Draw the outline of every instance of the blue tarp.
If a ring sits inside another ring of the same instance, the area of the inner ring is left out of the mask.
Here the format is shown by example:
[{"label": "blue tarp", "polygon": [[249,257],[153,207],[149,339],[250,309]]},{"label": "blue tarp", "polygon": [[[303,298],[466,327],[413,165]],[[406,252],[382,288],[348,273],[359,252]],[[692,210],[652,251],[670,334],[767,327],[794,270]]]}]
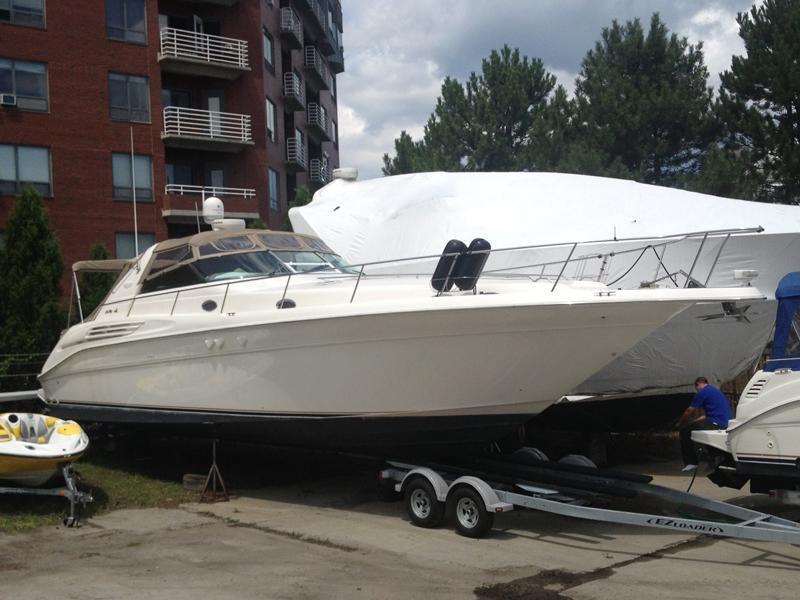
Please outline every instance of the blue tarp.
[{"label": "blue tarp", "polygon": [[775,295],[777,299],[790,298],[800,298],[800,272],[793,272],[784,276],[779,283]]}]

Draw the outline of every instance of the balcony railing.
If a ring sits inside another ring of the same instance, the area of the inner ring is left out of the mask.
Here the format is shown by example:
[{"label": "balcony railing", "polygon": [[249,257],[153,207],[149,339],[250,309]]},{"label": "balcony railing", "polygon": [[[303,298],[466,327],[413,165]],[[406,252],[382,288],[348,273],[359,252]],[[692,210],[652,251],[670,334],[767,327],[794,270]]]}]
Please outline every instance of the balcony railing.
[{"label": "balcony railing", "polygon": [[306,171],[306,156],[303,141],[293,137],[287,139],[286,147],[287,149],[286,159],[288,167],[296,171]]},{"label": "balcony railing", "polygon": [[331,86],[331,77],[329,71],[316,47],[312,46],[306,46],[304,52],[304,65],[308,74],[307,81],[313,82],[319,89],[329,90]]},{"label": "balcony railing", "polygon": [[303,45],[303,27],[300,19],[294,10],[290,7],[283,7],[281,10],[281,34],[291,48],[300,49]]},{"label": "balcony railing", "polygon": [[305,104],[304,93],[304,86],[300,77],[295,72],[286,72],[283,76],[283,92],[284,104],[287,110],[295,111],[304,109]]},{"label": "balcony railing", "polygon": [[308,0],[308,4],[313,17],[312,21],[316,27],[320,35],[318,37],[318,43],[325,54],[332,52],[333,46],[327,35],[328,29],[328,23],[327,12],[318,0]]},{"label": "balcony railing", "polygon": [[308,131],[309,135],[316,137],[320,141],[330,141],[330,122],[324,107],[316,103],[309,103],[306,111],[307,117]]},{"label": "balcony railing", "polygon": [[309,178],[311,182],[324,185],[330,182],[330,170],[327,161],[319,159],[311,159],[310,161]]},{"label": "balcony railing", "polygon": [[237,114],[169,106],[164,108],[163,116],[164,122],[163,139],[175,141],[174,145],[202,149],[212,143],[217,150],[236,149],[244,145],[252,145],[251,119],[250,115]]},{"label": "balcony railing", "polygon": [[173,28],[162,28],[161,33],[161,56],[193,60],[224,65],[244,69],[248,68],[248,45],[246,41]]},{"label": "balcony railing", "polygon": [[256,190],[251,188],[236,188],[175,184],[167,184],[165,187],[165,194],[188,195],[200,195],[204,197],[216,196],[217,197],[238,197],[251,198],[256,196]]}]

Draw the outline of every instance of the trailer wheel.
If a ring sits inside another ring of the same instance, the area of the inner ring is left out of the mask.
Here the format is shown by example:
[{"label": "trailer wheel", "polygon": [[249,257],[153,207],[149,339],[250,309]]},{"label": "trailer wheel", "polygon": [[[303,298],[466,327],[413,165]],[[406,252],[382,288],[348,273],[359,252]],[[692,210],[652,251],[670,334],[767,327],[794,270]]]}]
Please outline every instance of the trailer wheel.
[{"label": "trailer wheel", "polygon": [[464,536],[472,538],[481,538],[491,529],[494,519],[494,514],[487,511],[484,501],[478,492],[471,487],[465,486],[454,490],[449,500],[455,517],[455,527],[457,532]]},{"label": "trailer wheel", "polygon": [[538,448],[525,446],[514,451],[511,456],[514,460],[522,464],[535,465],[541,462],[549,462],[549,459],[545,453]]},{"label": "trailer wheel", "polygon": [[440,524],[444,516],[444,504],[438,500],[434,489],[430,482],[423,477],[416,477],[406,484],[404,496],[406,509],[410,519],[414,525],[426,528],[434,528]]}]

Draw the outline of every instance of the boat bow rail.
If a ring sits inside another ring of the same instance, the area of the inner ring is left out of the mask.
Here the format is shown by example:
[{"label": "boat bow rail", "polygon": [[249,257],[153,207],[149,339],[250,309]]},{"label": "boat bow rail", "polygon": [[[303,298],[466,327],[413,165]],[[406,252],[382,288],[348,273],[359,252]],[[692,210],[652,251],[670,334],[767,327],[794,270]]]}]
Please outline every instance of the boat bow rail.
[{"label": "boat bow rail", "polygon": [[[195,293],[199,289],[220,289],[221,300],[215,310],[223,314],[230,287],[250,282],[269,279],[285,279],[280,300],[275,304],[279,309],[293,306],[287,297],[293,285],[314,278],[327,278],[341,281],[349,279],[353,282],[348,303],[356,301],[360,285],[373,269],[380,269],[379,276],[432,277],[435,262],[447,257],[457,258],[472,255],[487,255],[489,261],[481,276],[502,280],[528,280],[534,283],[545,281],[552,282],[551,293],[566,279],[597,283],[612,286],[617,284],[624,275],[608,281],[611,261],[630,260],[625,266],[626,274],[649,259],[654,267],[653,276],[650,280],[638,282],[640,288],[657,287],[662,284],[672,288],[695,288],[707,286],[726,244],[731,237],[763,232],[761,227],[690,232],[655,238],[626,238],[543,244],[426,255],[358,264],[331,264],[306,270],[292,268],[284,272],[211,282],[139,294],[131,300],[108,301],[104,306],[108,308],[121,307],[129,315],[137,299],[173,295],[171,316],[183,295]],[[696,244],[697,249],[689,268],[669,268],[670,259],[665,256],[668,248],[687,243]],[[613,251],[593,252],[592,246],[611,243],[618,247]],[[705,251],[710,252],[707,269],[701,275],[697,270]],[[426,266],[418,271],[407,271],[402,268],[417,264]],[[398,266],[403,272],[391,273],[382,269],[392,266]],[[545,260],[520,261],[538,254]],[[447,293],[443,295],[476,293],[476,288],[470,291]],[[576,273],[568,277],[567,269],[574,265]]]}]

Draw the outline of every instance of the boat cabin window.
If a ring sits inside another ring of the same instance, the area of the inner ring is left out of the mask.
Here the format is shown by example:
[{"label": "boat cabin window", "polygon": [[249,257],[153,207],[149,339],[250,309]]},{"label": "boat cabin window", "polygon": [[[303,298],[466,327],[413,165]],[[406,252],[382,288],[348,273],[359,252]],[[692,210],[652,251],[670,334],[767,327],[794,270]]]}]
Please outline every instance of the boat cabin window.
[{"label": "boat cabin window", "polygon": [[187,245],[183,245],[175,248],[155,253],[153,261],[150,267],[150,275],[164,269],[175,266],[180,262],[192,257],[191,248]]},{"label": "boat cabin window", "polygon": [[275,249],[301,249],[302,247],[300,240],[297,237],[289,235],[271,234],[262,234],[258,236],[261,242],[265,244],[267,247]]},{"label": "boat cabin window", "polygon": [[252,249],[256,248],[255,242],[247,236],[238,236],[236,237],[222,238],[213,242],[201,245],[199,249],[199,255],[204,256],[229,251],[239,251]]},{"label": "boat cabin window", "polygon": [[340,272],[350,272],[349,270],[342,267],[346,266],[339,256],[332,254],[318,252],[304,251],[274,251],[274,254],[294,272],[303,272],[329,270],[334,270]]},{"label": "boat cabin window", "polygon": [[206,282],[272,275],[288,272],[284,265],[267,251],[257,251],[214,256],[196,261],[194,265]]},{"label": "boat cabin window", "polygon": [[239,279],[315,271],[330,271],[338,273],[351,273],[340,257],[335,254],[322,242],[316,239],[284,234],[263,233],[235,235],[205,241],[198,246],[187,244],[156,252],[141,287],[141,294],[207,283]]},{"label": "boat cabin window", "polygon": [[800,357],[800,307],[795,312],[789,327],[788,337],[785,352],[785,357]]},{"label": "boat cabin window", "polygon": [[187,263],[170,270],[158,272],[153,276],[152,271],[142,286],[142,293],[146,293],[187,286],[219,281],[268,276],[290,272],[275,256],[265,249],[251,252],[242,252],[226,254],[218,254]]}]

